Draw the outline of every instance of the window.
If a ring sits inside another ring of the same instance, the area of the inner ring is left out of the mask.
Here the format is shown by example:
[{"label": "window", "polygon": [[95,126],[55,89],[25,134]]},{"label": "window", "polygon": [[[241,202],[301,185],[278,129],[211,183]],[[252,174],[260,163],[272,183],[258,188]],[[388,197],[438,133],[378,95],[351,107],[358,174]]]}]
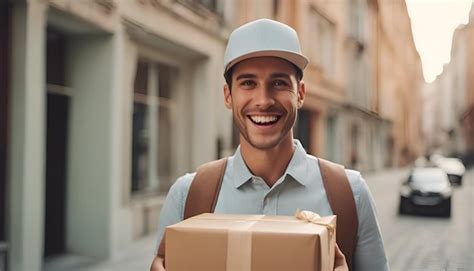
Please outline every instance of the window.
[{"label": "window", "polygon": [[334,52],[335,42],[334,43],[335,35],[335,25],[325,17],[317,11],[313,9],[310,16],[310,23],[314,32],[310,33],[310,39],[311,43],[310,48],[310,58],[316,63],[325,71],[327,75],[332,76],[334,72],[334,66],[335,56]]},{"label": "window", "polygon": [[369,68],[368,66],[369,64],[367,59],[368,57],[366,53],[362,54],[357,51],[348,51],[348,64],[347,68],[348,72],[348,82],[351,84],[348,84],[348,95],[352,102],[356,105],[365,108],[369,109],[370,105],[370,94],[371,90],[370,85],[370,73],[368,72]]},{"label": "window", "polygon": [[197,3],[202,5],[209,9],[209,10],[213,11],[217,11],[217,0],[194,0],[194,2],[198,2]]},{"label": "window", "polygon": [[349,22],[348,28],[350,32],[350,35],[360,43],[364,43],[365,35],[364,26],[366,15],[364,9],[364,5],[363,1],[357,0],[351,0],[349,4],[349,17],[348,24]]},{"label": "window", "polygon": [[299,139],[301,143],[305,149],[308,153],[311,153],[312,148],[311,143],[311,137],[312,133],[311,128],[311,111],[310,111],[306,109],[299,109],[295,127],[294,128],[294,132],[295,138]]},{"label": "window", "polygon": [[188,6],[194,10],[192,11],[198,12],[201,7],[210,11],[217,14],[221,14],[221,10],[222,8],[219,4],[218,0],[178,0],[178,1],[187,6]]},{"label": "window", "polygon": [[167,191],[171,184],[172,172],[172,153],[171,148],[173,143],[172,136],[172,113],[176,105],[173,99],[172,84],[172,80],[176,76],[176,72],[174,68],[160,63],[139,59],[137,66],[134,84],[133,126],[132,145],[132,192],[148,192]]}]

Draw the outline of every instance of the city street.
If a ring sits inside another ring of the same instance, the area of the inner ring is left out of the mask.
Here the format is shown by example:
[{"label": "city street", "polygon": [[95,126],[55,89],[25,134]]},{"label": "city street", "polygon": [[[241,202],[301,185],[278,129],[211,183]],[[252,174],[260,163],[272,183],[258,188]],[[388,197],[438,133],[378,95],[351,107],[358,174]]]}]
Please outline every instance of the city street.
[{"label": "city street", "polygon": [[[472,169],[466,173],[462,187],[455,187],[452,205],[452,216],[448,219],[439,217],[407,216],[398,216],[398,209],[399,198],[398,193],[400,183],[408,176],[409,169],[395,169],[376,173],[364,174],[366,180],[375,199],[389,261],[392,271],[447,271],[474,270],[474,214],[473,210],[474,202],[474,170]],[[74,271],[147,270],[150,263],[155,245],[155,235],[151,235],[138,241],[127,247],[122,248],[116,258],[110,261],[97,263],[89,259],[70,255],[51,262],[44,269],[49,271],[70,270]]]},{"label": "city street", "polygon": [[474,270],[474,214],[473,210],[474,202],[474,169],[469,170],[464,177],[463,187],[455,187],[452,204],[452,216],[448,219],[440,217],[416,216],[408,215],[398,216],[399,192],[400,183],[408,176],[409,169],[383,171],[379,173],[366,174],[365,178],[373,194],[377,206],[379,218],[384,238],[387,253],[392,271],[403,271],[426,270],[432,271],[443,270]]}]

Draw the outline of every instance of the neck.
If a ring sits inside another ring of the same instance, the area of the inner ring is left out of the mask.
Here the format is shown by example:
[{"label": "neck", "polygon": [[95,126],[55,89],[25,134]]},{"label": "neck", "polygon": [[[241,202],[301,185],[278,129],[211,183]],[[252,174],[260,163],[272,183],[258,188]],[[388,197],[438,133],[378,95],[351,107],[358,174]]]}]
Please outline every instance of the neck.
[{"label": "neck", "polygon": [[255,175],[263,178],[269,187],[272,187],[276,182],[285,172],[292,157],[295,148],[293,142],[292,137],[289,137],[276,146],[268,149],[257,149],[241,138],[241,154],[249,170]]}]

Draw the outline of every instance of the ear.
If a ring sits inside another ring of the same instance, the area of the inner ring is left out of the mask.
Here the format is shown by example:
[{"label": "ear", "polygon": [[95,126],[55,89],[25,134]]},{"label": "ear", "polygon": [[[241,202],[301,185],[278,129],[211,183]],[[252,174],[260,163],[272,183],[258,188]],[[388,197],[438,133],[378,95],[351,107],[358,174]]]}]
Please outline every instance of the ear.
[{"label": "ear", "polygon": [[305,97],[305,86],[304,81],[300,81],[298,89],[298,98],[297,96],[298,102],[297,100],[298,109],[300,109],[303,105]]},{"label": "ear", "polygon": [[225,106],[229,109],[232,109],[232,99],[231,92],[228,85],[226,84],[225,83],[223,88],[224,94],[224,102]]}]

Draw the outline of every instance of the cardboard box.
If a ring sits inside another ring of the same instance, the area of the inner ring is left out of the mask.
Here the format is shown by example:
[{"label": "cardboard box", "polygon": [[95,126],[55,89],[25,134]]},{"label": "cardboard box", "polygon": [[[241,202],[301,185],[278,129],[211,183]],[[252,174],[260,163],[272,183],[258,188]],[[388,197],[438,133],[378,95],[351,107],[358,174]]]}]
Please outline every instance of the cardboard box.
[{"label": "cardboard box", "polygon": [[[166,228],[166,245],[165,262],[167,271],[182,270],[293,270],[318,270],[322,271],[333,270],[336,234],[335,230],[336,216],[320,217],[317,224],[287,216],[239,215],[203,214],[191,218]],[[331,224],[333,229],[329,229]]]}]

